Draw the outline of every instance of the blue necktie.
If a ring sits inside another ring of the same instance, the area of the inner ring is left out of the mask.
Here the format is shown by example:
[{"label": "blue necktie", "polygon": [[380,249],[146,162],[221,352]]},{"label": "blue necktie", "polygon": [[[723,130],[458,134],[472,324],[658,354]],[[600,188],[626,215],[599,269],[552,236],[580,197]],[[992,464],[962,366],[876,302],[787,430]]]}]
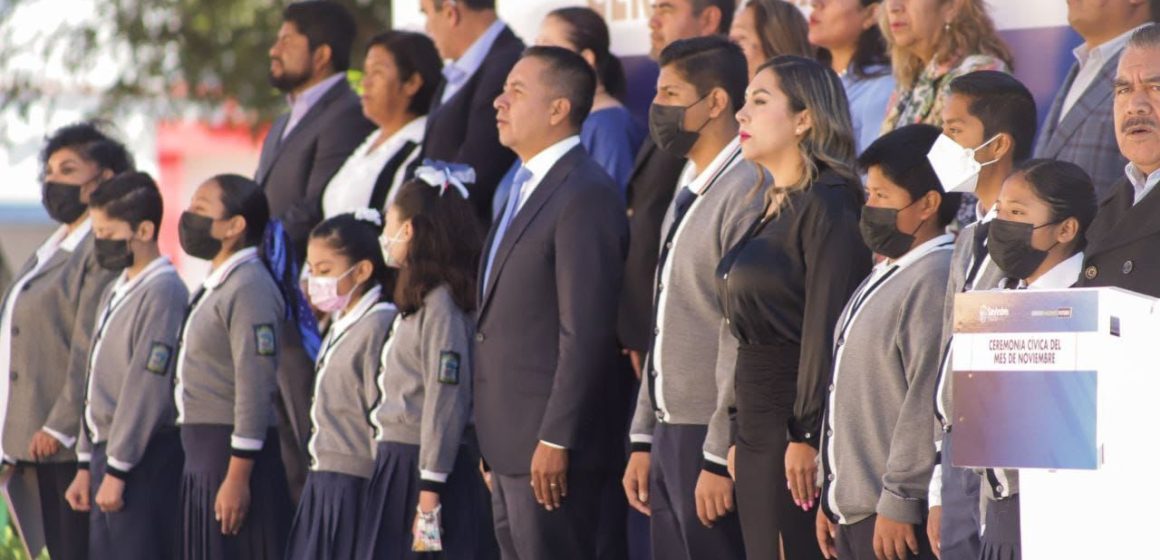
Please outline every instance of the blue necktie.
[{"label": "blue necktie", "polygon": [[483,287],[485,292],[490,282],[493,263],[498,248],[502,242],[507,230],[519,209],[520,201],[523,194],[522,189],[532,177],[532,173],[525,167],[520,167],[516,174],[509,192],[505,210],[492,242],[485,270]]}]

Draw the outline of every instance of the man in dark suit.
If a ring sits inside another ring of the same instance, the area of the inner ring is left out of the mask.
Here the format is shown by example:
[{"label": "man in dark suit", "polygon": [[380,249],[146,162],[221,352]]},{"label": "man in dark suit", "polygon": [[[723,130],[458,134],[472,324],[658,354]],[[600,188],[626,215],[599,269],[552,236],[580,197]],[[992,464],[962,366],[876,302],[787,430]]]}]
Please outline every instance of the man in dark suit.
[{"label": "man in dark suit", "polygon": [[1092,177],[1098,197],[1102,200],[1109,195],[1113,186],[1123,177],[1124,160],[1116,143],[1115,127],[1111,110],[1113,94],[1112,85],[1120,56],[1132,32],[1154,19],[1150,4],[1129,0],[1113,0],[1109,2],[1087,1],[1067,2],[1069,23],[1084,38],[1084,43],[1074,50],[1076,60],[1057,94],[1043,125],[1035,149],[1035,157],[1057,159],[1073,162],[1086,170]]},{"label": "man in dark suit", "polygon": [[628,235],[624,209],[616,184],[585,152],[577,136],[594,98],[596,76],[581,56],[557,47],[531,47],[514,67],[496,101],[498,138],[524,161],[504,209],[489,233],[480,267],[480,296],[475,352],[475,418],[483,456],[491,468],[496,535],[505,559],[595,558],[603,489],[621,460],[619,427],[608,421],[605,387],[610,383],[617,352],[614,322]]},{"label": "man in dark suit", "polygon": [[[304,259],[306,243],[310,230],[322,219],[321,198],[327,183],[375,126],[363,116],[360,100],[345,79],[356,29],[353,17],[340,4],[323,0],[308,0],[291,4],[283,11],[283,23],[270,53],[270,83],[288,95],[291,110],[276,120],[264,142],[255,180],[262,185],[269,201],[272,216],[283,221],[299,263]],[[309,401],[312,389],[313,363],[302,348],[296,329],[287,327],[279,368],[279,429],[282,453],[293,495],[296,499],[305,480],[307,458],[305,444],[309,428]]]},{"label": "man in dark suit", "polygon": [[476,169],[476,182],[472,187],[471,198],[483,223],[491,222],[491,200],[498,184],[515,159],[515,154],[500,143],[497,134],[493,101],[501,93],[505,79],[526,46],[496,15],[495,0],[421,0],[421,8],[426,16],[426,29],[444,59],[453,61],[443,67],[444,79],[436,92],[428,118],[428,126],[424,140],[422,158],[466,164]]},{"label": "man in dark suit", "polygon": [[[619,305],[617,332],[621,346],[630,356],[636,377],[640,378],[642,361],[652,336],[653,302],[653,281],[658,258],[662,221],[678,187],[677,182],[684,167],[686,154],[660,150],[649,134],[639,150],[627,188],[627,210],[631,232],[629,254],[625,267],[625,278]],[[656,3],[650,21],[650,58],[658,60],[661,50],[678,39],[729,33],[735,6],[735,0],[668,0]]]},{"label": "man in dark suit", "polygon": [[1110,197],[1102,201],[1096,217],[1087,233],[1088,244],[1085,250],[1085,264],[1080,282],[1085,287],[1114,286],[1160,298],[1160,216],[1160,197],[1155,188],[1160,179],[1160,94],[1155,93],[1160,86],[1160,26],[1148,26],[1134,32],[1121,56],[1113,85],[1115,130],[1120,151],[1129,162],[1124,171],[1126,176],[1115,185]]}]

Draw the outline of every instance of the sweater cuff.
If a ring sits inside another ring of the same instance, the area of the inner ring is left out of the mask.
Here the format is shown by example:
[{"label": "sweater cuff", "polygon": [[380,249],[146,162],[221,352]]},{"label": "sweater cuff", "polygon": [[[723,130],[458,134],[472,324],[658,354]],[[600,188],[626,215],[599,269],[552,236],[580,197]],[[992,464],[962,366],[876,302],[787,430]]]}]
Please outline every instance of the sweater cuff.
[{"label": "sweater cuff", "polygon": [[928,491],[928,508],[942,507],[941,499],[942,479],[942,464],[936,463],[933,469],[932,476]]},{"label": "sweater cuff", "polygon": [[106,472],[118,479],[125,480],[129,475],[134,465],[117,459],[111,456],[107,458]]},{"label": "sweater cuff", "polygon": [[922,525],[924,513],[922,500],[917,499],[906,499],[885,489],[881,494],[876,509],[877,514],[898,522],[907,523],[913,525]]},{"label": "sweater cuff", "polygon": [[263,448],[264,441],[260,439],[249,438],[233,435],[231,438],[231,456],[248,459],[252,459],[256,457]]},{"label": "sweater cuff", "polygon": [[125,481],[129,477],[129,472],[124,470],[119,469],[110,465],[106,465],[106,475]]},{"label": "sweater cuff", "polygon": [[446,482],[448,478],[448,473],[440,473],[432,471],[420,470],[420,477],[419,490],[433,492],[440,494],[446,486]]},{"label": "sweater cuff", "polygon": [[702,462],[702,470],[718,476],[729,478],[730,477],[727,466],[705,458]]},{"label": "sweater cuff", "polygon": [[69,437],[62,433],[47,426],[43,426],[42,430],[58,441],[66,448],[72,448],[76,441],[76,437]]},{"label": "sweater cuff", "polygon": [[651,452],[651,447],[653,440],[653,436],[648,434],[630,434],[630,452]]}]

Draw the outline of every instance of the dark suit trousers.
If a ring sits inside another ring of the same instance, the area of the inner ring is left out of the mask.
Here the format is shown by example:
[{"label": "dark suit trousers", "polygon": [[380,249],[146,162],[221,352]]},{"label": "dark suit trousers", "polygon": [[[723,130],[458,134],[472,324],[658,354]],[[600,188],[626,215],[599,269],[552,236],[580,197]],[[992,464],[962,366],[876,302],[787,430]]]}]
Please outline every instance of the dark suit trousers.
[{"label": "dark suit trousers", "polygon": [[[874,533],[877,516],[873,516],[854,524],[839,526],[837,539],[838,557],[842,560],[876,560],[873,544]],[[908,554],[907,560],[936,560],[926,534],[926,524],[915,526],[915,533],[919,546],[919,555]]]},{"label": "dark suit trousers", "polygon": [[76,475],[77,463],[43,463],[27,466],[35,469],[36,473],[42,511],[45,541],[50,557],[55,560],[83,560],[88,557],[89,531],[89,513],[73,511],[64,498],[64,494]]},{"label": "dark suit trousers", "polygon": [[554,560],[592,560],[597,556],[597,536],[603,493],[608,475],[602,472],[569,470],[567,484],[568,495],[563,501],[561,508],[550,512],[537,503],[530,482],[530,475],[507,476],[492,472],[492,501],[495,529],[503,560],[537,560],[550,558]]},{"label": "dark suit trousers", "polygon": [[943,441],[942,456],[942,511],[940,531],[941,560],[975,560],[979,557],[981,548],[980,533],[981,526],[980,513],[980,491],[981,477],[971,470],[951,466],[952,433],[945,433]]},{"label": "dark suit trousers", "polygon": [[702,469],[703,456],[702,449],[707,430],[706,425],[678,425],[660,423],[654,428],[649,481],[649,503],[651,511],[651,543],[654,559],[694,560],[711,558],[724,560],[745,558],[738,515],[734,512],[717,521],[711,529],[701,524],[696,511],[695,488]]}]

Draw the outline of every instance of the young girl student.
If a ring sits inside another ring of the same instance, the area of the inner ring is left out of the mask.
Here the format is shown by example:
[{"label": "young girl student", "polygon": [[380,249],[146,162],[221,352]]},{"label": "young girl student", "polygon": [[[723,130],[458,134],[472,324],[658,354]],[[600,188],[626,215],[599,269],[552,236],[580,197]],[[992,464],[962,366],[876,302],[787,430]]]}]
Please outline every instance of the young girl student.
[{"label": "young girl student", "polygon": [[104,183],[90,196],[90,209],[98,264],[120,275],[103,294],[88,355],[82,428],[78,437],[78,471],[65,496],[75,511],[90,511],[89,554],[92,558],[152,559],[170,557],[174,553],[177,504],[173,499],[179,488],[183,458],[171,396],[174,352],[189,293],[173,265],[158,250],[157,239],[163,214],[162,197],[153,179],[145,173],[126,172]]},{"label": "young girl student", "polygon": [[334,314],[316,363],[314,394],[310,411],[311,429],[307,447],[310,456],[309,471],[291,530],[286,558],[309,560],[343,560],[353,558],[356,534],[363,508],[366,486],[374,470],[374,431],[369,417],[380,398],[376,379],[379,369],[379,357],[396,314],[394,306],[385,301],[392,286],[391,273],[384,262],[377,240],[383,224],[378,210],[364,209],[337,215],[321,223],[312,232],[307,245],[308,287],[311,304],[320,312]]},{"label": "young girl student", "polygon": [[[1084,170],[1069,162],[1039,159],[1022,162],[1004,182],[998,199],[996,219],[991,222],[987,240],[989,256],[1005,275],[1000,287],[1008,289],[1064,289],[1072,287],[1080,278],[1084,257],[1085,235],[1097,212],[1098,205],[1092,181]],[[986,498],[985,526],[981,538],[982,545],[981,558],[985,560],[1019,560],[1021,556],[1018,470],[988,469],[984,473],[982,491]]]},{"label": "young girl student", "polygon": [[[192,297],[178,343],[175,394],[182,443],[186,458],[180,493],[181,557],[190,560],[274,559],[283,557],[292,507],[277,434],[274,404],[281,327],[287,319],[286,306],[296,306],[299,294],[294,273],[275,278],[271,270],[283,270],[285,263],[273,262],[267,255],[289,256],[279,248],[279,225],[270,221],[267,200],[261,188],[250,179],[235,175],[219,175],[203,183],[195,192],[189,209],[180,216],[179,236],[183,250],[192,257],[211,261],[211,271]],[[269,225],[270,238],[259,252]]]},{"label": "young girl student", "polygon": [[366,509],[360,525],[357,559],[392,559],[417,558],[416,550],[440,550],[450,559],[495,558],[488,494],[478,471],[479,458],[469,424],[472,402],[472,374],[469,350],[474,331],[470,312],[474,308],[475,276],[482,236],[463,182],[471,180],[473,173],[449,170],[445,164],[433,164],[418,168],[415,179],[404,184],[389,207],[382,240],[386,264],[400,269],[393,297],[400,312],[383,352],[378,385],[383,397],[373,415],[378,445],[375,469],[368,488]]}]

